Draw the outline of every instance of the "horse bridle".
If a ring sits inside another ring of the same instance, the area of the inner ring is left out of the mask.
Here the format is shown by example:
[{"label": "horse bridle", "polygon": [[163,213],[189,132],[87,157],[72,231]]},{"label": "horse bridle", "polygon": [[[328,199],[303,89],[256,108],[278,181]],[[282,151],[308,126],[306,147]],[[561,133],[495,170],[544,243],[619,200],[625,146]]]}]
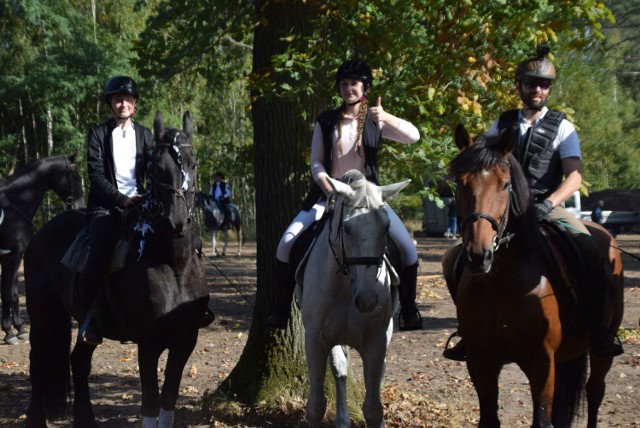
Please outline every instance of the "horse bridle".
[{"label": "horse bridle", "polygon": [[74,202],[76,198],[75,189],[73,185],[73,175],[74,171],[72,170],[71,163],[68,158],[65,157],[65,170],[68,188],[69,190],[69,196],[65,200],[65,206],[68,210],[72,207]]},{"label": "horse bridle", "polygon": [[352,283],[352,277],[349,267],[354,265],[375,266],[379,268],[382,266],[384,259],[384,252],[379,256],[347,257],[344,241],[343,221],[344,223],[344,211],[346,203],[342,200],[340,210],[340,217],[338,230],[341,249],[341,257],[338,256],[334,248],[332,237],[333,235],[333,217],[336,212],[335,208],[331,209],[329,223],[329,245],[335,260],[338,265],[338,270],[335,272],[340,272],[349,278],[349,282]]},{"label": "horse bridle", "polygon": [[[180,148],[191,147],[193,146],[190,144],[176,144],[177,137],[181,134],[177,132],[174,138],[173,144],[165,143],[155,145],[153,149],[164,148],[174,149],[175,156],[172,155],[172,157],[181,170],[183,175],[183,185],[181,188],[177,188],[165,183],[159,182],[154,179],[152,184],[153,190],[153,195],[160,207],[160,216],[165,212],[161,202],[158,201],[157,194],[157,189],[160,188],[167,190],[184,202],[190,218],[192,216],[193,206],[196,203],[190,205],[187,200],[186,195],[190,187],[184,188],[186,181],[190,179],[184,170]],[[155,164],[153,176],[156,177],[155,170]]]},{"label": "horse bridle", "polygon": [[516,235],[513,233],[509,234],[505,234],[509,216],[511,209],[514,204],[513,199],[515,197],[511,183],[506,185],[506,189],[508,193],[507,201],[500,223],[495,218],[488,214],[483,212],[473,212],[464,217],[460,226],[461,231],[464,231],[466,227],[470,222],[474,222],[480,219],[486,220],[491,224],[493,229],[496,233],[493,244],[495,252],[503,244],[507,244]]}]

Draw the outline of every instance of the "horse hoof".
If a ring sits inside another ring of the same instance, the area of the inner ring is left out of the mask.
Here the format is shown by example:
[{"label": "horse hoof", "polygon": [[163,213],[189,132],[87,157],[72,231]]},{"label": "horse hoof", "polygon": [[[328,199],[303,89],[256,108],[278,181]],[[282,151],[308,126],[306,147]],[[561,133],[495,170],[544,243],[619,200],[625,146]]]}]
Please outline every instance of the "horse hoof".
[{"label": "horse hoof", "polygon": [[16,345],[20,344],[20,340],[14,335],[10,335],[12,336],[6,336],[4,339],[5,344],[10,345]]},{"label": "horse hoof", "polygon": [[25,331],[22,331],[17,334],[18,339],[24,340],[28,340],[29,338],[29,332]]}]

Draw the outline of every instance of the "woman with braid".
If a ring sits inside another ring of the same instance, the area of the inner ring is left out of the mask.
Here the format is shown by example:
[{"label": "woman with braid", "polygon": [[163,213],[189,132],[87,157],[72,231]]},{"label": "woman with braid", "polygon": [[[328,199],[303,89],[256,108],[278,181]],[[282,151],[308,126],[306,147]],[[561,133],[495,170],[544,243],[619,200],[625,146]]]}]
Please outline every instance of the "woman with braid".
[{"label": "woman with braid", "polygon": [[[419,132],[414,125],[383,110],[379,96],[375,106],[369,106],[367,98],[372,87],[372,75],[370,67],[362,61],[348,60],[340,66],[335,76],[336,87],[344,102],[337,109],[325,111],[318,117],[312,140],[311,161],[311,171],[314,181],[301,211],[287,229],[281,239],[277,251],[276,287],[275,300],[266,321],[269,326],[277,328],[287,328],[295,284],[293,272],[289,265],[289,253],[296,239],[307,228],[322,217],[328,197],[333,191],[326,177],[339,178],[348,170],[356,169],[362,172],[369,181],[379,185],[378,175],[377,152],[383,138],[404,143],[415,143],[419,138]],[[403,266],[399,291],[401,305],[400,330],[416,330],[422,328],[422,319],[415,303],[418,256],[413,239],[395,212],[387,206],[390,219],[390,236],[401,250]]]}]

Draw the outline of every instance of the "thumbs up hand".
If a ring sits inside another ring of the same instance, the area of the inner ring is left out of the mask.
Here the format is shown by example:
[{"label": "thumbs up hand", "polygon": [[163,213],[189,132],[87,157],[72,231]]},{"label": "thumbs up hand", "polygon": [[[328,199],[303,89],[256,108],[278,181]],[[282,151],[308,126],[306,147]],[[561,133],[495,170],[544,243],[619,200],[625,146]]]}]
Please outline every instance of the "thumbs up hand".
[{"label": "thumbs up hand", "polygon": [[388,113],[385,112],[381,104],[381,97],[377,98],[376,106],[370,108],[370,112],[371,118],[375,121],[381,122],[385,122],[385,119],[387,119]]}]

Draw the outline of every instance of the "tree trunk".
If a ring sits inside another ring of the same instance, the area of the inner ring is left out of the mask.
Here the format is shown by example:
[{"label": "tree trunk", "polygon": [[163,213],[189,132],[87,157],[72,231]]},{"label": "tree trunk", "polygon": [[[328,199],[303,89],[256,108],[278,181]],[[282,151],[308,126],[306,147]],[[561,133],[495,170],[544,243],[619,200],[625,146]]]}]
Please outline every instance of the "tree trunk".
[{"label": "tree trunk", "polygon": [[[232,396],[247,404],[274,403],[276,398],[302,396],[305,387],[306,371],[303,330],[299,312],[295,310],[293,320],[286,331],[274,331],[264,324],[275,289],[275,251],[281,235],[299,209],[310,184],[309,169],[304,154],[311,141],[313,122],[301,116],[301,103],[312,109],[309,118],[314,120],[323,104],[317,100],[290,100],[270,94],[254,93],[252,99],[254,138],[254,164],[256,188],[257,288],[256,302],[249,337],[240,360],[218,391],[228,397]],[[318,2],[258,0],[256,4],[258,26],[254,32],[253,73],[273,80],[277,87],[287,79],[271,69],[272,55],[283,53],[290,44],[282,39],[287,35],[308,34],[312,29],[312,21],[318,12]]]}]

